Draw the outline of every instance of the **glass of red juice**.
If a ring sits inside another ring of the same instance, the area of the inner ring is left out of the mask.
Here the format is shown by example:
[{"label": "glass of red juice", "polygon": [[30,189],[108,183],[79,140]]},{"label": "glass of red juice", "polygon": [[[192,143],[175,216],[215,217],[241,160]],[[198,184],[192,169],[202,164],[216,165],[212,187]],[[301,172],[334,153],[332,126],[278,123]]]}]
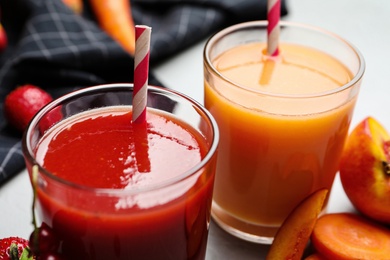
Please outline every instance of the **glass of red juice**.
[{"label": "glass of red juice", "polygon": [[38,169],[37,180],[32,182],[37,192],[36,210],[40,221],[45,222],[59,241],[58,252],[66,259],[204,259],[207,242],[219,133],[216,122],[206,109],[194,100],[175,91],[153,86],[148,86],[146,121],[134,124],[132,116],[133,84],[110,84],[85,88],[60,97],[41,109],[31,122],[23,137],[23,150],[27,168],[31,177],[33,168]]}]

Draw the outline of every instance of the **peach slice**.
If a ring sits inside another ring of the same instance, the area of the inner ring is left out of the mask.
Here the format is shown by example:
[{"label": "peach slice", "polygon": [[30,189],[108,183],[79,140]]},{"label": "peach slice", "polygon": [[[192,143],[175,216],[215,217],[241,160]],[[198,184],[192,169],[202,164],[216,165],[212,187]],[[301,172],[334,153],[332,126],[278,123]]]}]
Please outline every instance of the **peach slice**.
[{"label": "peach slice", "polygon": [[283,223],[276,235],[268,253],[266,259],[269,260],[279,259],[300,260],[306,247],[318,217],[321,212],[328,193],[328,189],[320,189],[311,194],[311,195],[302,201],[289,215]]},{"label": "peach slice", "polygon": [[340,177],[342,185],[348,197],[357,210],[371,219],[385,223],[390,224],[390,135],[382,125],[372,117],[368,117],[356,126],[347,138],[346,142],[340,163]]}]

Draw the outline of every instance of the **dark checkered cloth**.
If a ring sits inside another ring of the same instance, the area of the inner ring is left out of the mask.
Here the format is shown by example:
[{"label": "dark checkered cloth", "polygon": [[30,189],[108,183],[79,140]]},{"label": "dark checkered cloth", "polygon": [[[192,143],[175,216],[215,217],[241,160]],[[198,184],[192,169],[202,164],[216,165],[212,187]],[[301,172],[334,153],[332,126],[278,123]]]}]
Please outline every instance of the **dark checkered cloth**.
[{"label": "dark checkered cloth", "polygon": [[[99,28],[87,0],[84,0],[84,10],[82,15],[75,14],[59,0],[0,0],[1,15],[1,21],[8,35],[9,44],[6,50],[0,54],[0,185],[25,167],[21,149],[21,134],[12,129],[7,123],[3,115],[3,104],[5,96],[18,85],[29,83],[39,86],[52,94],[54,98],[76,89],[97,84],[133,81],[133,58],[124,51],[121,47]],[[144,24],[152,27],[152,33],[150,59],[150,83],[160,85],[153,76],[153,64],[176,53],[209,36],[213,33],[229,25],[245,21],[266,19],[266,0],[132,0],[131,5],[135,24]],[[287,14],[285,3],[282,1],[282,15]]]}]

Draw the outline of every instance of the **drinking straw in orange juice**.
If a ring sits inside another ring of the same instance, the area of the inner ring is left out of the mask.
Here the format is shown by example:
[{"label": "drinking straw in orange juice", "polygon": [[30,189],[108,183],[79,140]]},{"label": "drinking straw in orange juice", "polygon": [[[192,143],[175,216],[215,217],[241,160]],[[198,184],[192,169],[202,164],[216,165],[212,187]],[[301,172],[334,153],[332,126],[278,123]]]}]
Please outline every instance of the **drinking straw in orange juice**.
[{"label": "drinking straw in orange juice", "polygon": [[[228,232],[243,239],[260,243],[271,243],[275,232],[293,208],[308,195],[321,188],[330,189],[337,171],[339,159],[351,119],[364,68],[364,63],[360,54],[350,45],[315,28],[283,23],[278,57],[272,58],[272,73],[265,73],[269,59],[265,35],[267,23],[263,21],[239,24],[219,32],[208,41],[205,48],[205,106],[214,116],[221,130],[220,142],[214,191],[212,215],[216,222]],[[331,48],[332,52],[344,54],[336,57],[326,52],[327,48]]]},{"label": "drinking straw in orange juice", "polygon": [[268,21],[267,28],[267,48],[263,51],[266,55],[264,61],[264,68],[261,75],[260,80],[260,84],[265,85],[263,84],[268,84],[269,79],[272,75],[275,64],[275,60],[279,53],[279,37],[280,29],[279,25],[280,15],[280,11],[281,5],[280,0],[268,0],[267,5],[267,17]]},{"label": "drinking straw in orange juice", "polygon": [[267,31],[267,54],[270,56],[277,56],[279,53],[279,46],[278,48],[279,40],[279,34],[280,30],[279,26],[280,14],[281,3],[280,0],[268,0],[267,5],[267,18],[268,22]]}]

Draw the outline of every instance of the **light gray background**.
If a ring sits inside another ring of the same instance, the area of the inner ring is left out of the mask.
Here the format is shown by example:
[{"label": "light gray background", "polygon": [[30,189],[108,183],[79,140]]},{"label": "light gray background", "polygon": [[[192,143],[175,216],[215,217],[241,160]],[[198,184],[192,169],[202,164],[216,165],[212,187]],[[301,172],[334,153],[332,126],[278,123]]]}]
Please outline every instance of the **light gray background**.
[{"label": "light gray background", "polygon": [[[354,44],[364,55],[366,62],[366,71],[351,127],[353,127],[367,116],[373,116],[385,126],[390,131],[390,74],[390,67],[387,63],[390,59],[390,0],[288,0],[289,15],[282,19],[286,20],[305,23],[321,27],[338,34]],[[27,238],[32,230],[31,219],[31,212],[32,192],[27,173],[23,171],[0,188],[0,206],[1,210],[0,225],[0,237],[19,236]],[[159,65],[155,70],[157,78],[167,87],[178,90],[203,103],[203,68],[202,53],[205,40]],[[210,232],[206,260],[251,259],[264,259],[269,246],[258,245],[242,241],[229,235],[212,222]],[[343,190],[337,176],[332,190],[328,212],[342,212],[354,210]]]}]

